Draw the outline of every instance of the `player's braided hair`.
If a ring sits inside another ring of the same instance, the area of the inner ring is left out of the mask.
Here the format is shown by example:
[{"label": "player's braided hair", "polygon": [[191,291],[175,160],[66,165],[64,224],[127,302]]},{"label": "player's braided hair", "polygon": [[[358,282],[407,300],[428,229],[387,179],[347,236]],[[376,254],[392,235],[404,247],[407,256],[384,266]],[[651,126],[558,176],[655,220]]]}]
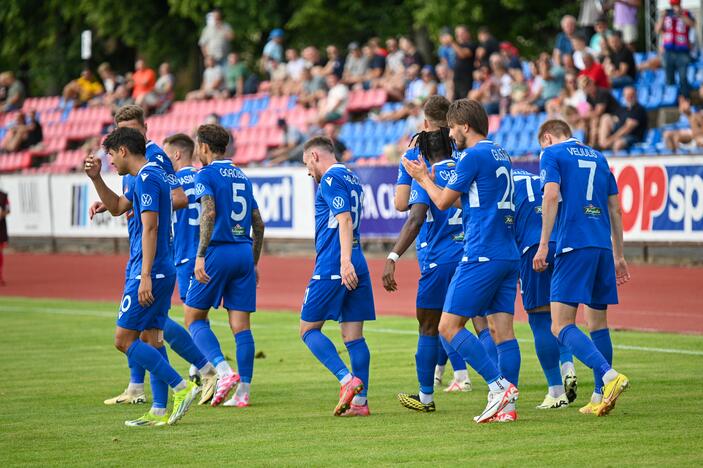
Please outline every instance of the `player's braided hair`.
[{"label": "player's braided hair", "polygon": [[449,133],[449,128],[445,127],[441,127],[436,131],[423,131],[415,134],[411,140],[410,145],[414,145],[424,157],[431,161],[439,160],[450,157],[454,149],[454,145]]}]

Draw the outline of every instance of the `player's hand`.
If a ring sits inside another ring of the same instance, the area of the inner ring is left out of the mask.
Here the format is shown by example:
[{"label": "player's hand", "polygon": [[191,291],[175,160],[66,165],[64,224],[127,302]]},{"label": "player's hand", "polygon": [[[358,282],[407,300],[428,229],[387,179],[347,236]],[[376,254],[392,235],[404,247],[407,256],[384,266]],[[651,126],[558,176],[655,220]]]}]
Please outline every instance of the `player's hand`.
[{"label": "player's hand", "polygon": [[147,307],[153,304],[154,300],[155,300],[152,291],[152,281],[150,275],[142,275],[138,291],[138,300],[139,304],[143,307]]},{"label": "player's hand", "polygon": [[385,265],[382,279],[384,287],[387,291],[392,292],[397,291],[397,285],[396,281],[394,277],[396,265],[394,261],[387,259]]},{"label": "player's hand", "polygon": [[620,258],[615,259],[616,279],[617,285],[623,285],[631,279],[628,266],[626,261],[624,257],[620,257]]},{"label": "player's hand", "polygon": [[107,211],[107,210],[106,206],[101,202],[97,201],[90,206],[89,211],[89,219],[92,220],[96,214],[102,213]]},{"label": "player's hand", "polygon": [[358,285],[358,278],[356,274],[355,269],[351,261],[348,260],[341,263],[341,269],[342,283],[349,291],[356,289]]},{"label": "player's hand", "polygon": [[91,153],[85,158],[84,163],[84,170],[88,177],[92,179],[99,177],[101,169],[102,162],[100,158],[96,157]]},{"label": "player's hand", "polygon": [[544,246],[540,244],[540,245],[533,259],[533,269],[538,272],[542,272],[546,270],[548,266],[548,264],[546,260],[548,252],[548,246]]},{"label": "player's hand", "polygon": [[427,166],[422,158],[418,158],[417,160],[410,160],[405,157],[401,158],[401,162],[408,173],[413,179],[420,181],[426,178],[431,178]]},{"label": "player's hand", "polygon": [[195,264],[194,273],[197,281],[203,284],[207,284],[210,280],[209,275],[205,271],[205,257],[197,257]]}]

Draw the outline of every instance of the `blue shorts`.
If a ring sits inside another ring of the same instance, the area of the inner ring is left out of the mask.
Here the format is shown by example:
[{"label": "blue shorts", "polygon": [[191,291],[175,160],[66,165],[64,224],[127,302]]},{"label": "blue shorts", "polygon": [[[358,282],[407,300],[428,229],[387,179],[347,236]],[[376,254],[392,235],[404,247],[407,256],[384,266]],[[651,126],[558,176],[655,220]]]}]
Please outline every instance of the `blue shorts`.
[{"label": "blue shorts", "polygon": [[560,254],[555,258],[551,289],[551,301],[569,304],[586,304],[602,311],[606,304],[617,304],[618,300],[614,261],[612,251],[608,249],[592,247],[587,247]]},{"label": "blue shorts", "polygon": [[356,289],[350,291],[342,284],[340,279],[311,279],[305,294],[301,315],[301,320],[308,322],[316,322],[330,320],[334,320],[338,322],[354,322],[375,320],[375,309],[371,282],[369,273],[358,275],[359,284]]},{"label": "blue shorts", "polygon": [[140,279],[130,279],[125,282],[124,294],[118,312],[117,326],[131,330],[142,331],[152,329],[163,329],[171,304],[171,298],[174,289],[176,278],[174,275],[152,279],[152,293],[155,299],[153,304],[145,308],[140,305],[138,299],[138,291],[140,283]]},{"label": "blue shorts", "polygon": [[430,309],[441,310],[444,304],[448,289],[455,272],[457,268],[458,262],[453,263],[438,265],[423,272],[419,281],[416,302],[417,309]]},{"label": "blue shorts", "polygon": [[520,282],[521,292],[524,309],[528,311],[536,308],[550,305],[550,296],[551,284],[554,266],[554,258],[556,246],[554,242],[550,242],[548,255],[546,260],[548,264],[547,270],[543,272],[536,272],[533,268],[533,259],[538,249],[538,245],[534,245],[527,250],[521,257],[520,275]]},{"label": "blue shorts", "polygon": [[471,318],[471,317],[488,315],[499,312],[514,313],[514,304],[516,296],[516,290],[519,273],[519,260],[493,260],[485,262],[461,262],[458,267],[449,287],[443,309],[446,312]]},{"label": "blue shorts", "polygon": [[179,294],[181,301],[185,303],[186,297],[193,274],[195,260],[189,260],[188,262],[180,264],[176,266],[176,275],[178,287]]},{"label": "blue shorts", "polygon": [[222,244],[208,247],[205,258],[205,271],[211,279],[207,284],[199,283],[194,276],[189,287],[185,302],[187,306],[202,310],[206,310],[224,305],[224,309],[246,312],[254,312],[256,308],[256,275],[254,265],[252,246],[247,243],[234,243],[230,244]]}]

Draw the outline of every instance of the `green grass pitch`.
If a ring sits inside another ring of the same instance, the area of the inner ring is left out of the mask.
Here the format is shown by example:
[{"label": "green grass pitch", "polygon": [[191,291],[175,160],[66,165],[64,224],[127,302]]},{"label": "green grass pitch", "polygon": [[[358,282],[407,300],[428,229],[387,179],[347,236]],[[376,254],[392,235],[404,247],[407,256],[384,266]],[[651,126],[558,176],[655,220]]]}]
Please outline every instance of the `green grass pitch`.
[{"label": "green grass pitch", "polygon": [[[339,388],[332,376],[314,359],[298,337],[296,313],[257,312],[252,320],[256,346],[266,356],[256,360],[251,407],[245,409],[194,407],[177,426],[161,428],[126,428],[122,421],[142,415],[147,405],[107,407],[101,401],[122,391],[129,377],[125,358],[112,347],[116,304],[0,298],[2,385],[0,392],[0,460],[3,465],[62,465],[157,466],[183,464],[207,466],[241,464],[245,466],[278,465],[481,465],[650,465],[702,465],[703,429],[703,337],[617,331],[613,335],[616,368],[628,374],[632,384],[610,416],[602,418],[580,415],[576,409],[586,402],[592,388],[592,373],[579,363],[580,395],[573,407],[554,411],[536,411],[546,389],[526,323],[515,325],[523,352],[517,424],[479,426],[470,419],[485,407],[486,385],[470,370],[475,390],[467,394],[437,395],[437,413],[419,415],[399,406],[394,394],[417,389],[414,365],[416,322],[410,318],[383,317],[367,326],[367,337],[373,357],[369,398],[372,418],[332,418]],[[234,344],[223,311],[212,311],[213,327],[228,357],[234,357]],[[346,361],[347,356],[335,325],[326,329]],[[170,357],[180,372],[187,373],[186,363],[171,352]],[[176,308],[171,314],[179,321],[183,313]]]}]

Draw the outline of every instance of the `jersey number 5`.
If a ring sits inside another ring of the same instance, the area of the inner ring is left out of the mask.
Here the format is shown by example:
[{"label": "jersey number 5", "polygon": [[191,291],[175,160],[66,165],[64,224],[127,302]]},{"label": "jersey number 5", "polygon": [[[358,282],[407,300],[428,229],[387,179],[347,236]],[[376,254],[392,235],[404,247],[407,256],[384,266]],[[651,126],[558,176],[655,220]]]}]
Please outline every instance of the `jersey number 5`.
[{"label": "jersey number 5", "polygon": [[241,206],[241,211],[238,212],[232,209],[231,215],[231,219],[236,222],[242,221],[245,218],[247,210],[247,199],[239,195],[238,196],[238,191],[242,191],[246,189],[245,184],[239,183],[233,183],[232,186],[233,200],[233,204]]}]

